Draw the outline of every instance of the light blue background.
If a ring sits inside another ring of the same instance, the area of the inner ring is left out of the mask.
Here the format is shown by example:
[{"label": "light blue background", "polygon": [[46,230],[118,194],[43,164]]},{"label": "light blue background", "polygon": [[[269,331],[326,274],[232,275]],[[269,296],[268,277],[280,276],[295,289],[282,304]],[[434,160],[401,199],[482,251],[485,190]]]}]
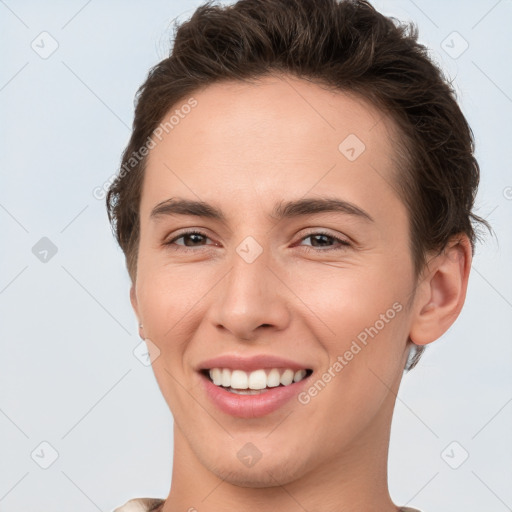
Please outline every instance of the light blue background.
[{"label": "light blue background", "polygon": [[[132,354],[140,341],[128,298],[129,284],[123,257],[111,234],[104,205],[91,194],[114,174],[131,130],[134,94],[150,67],[166,56],[172,34],[171,18],[186,19],[200,2],[147,1],[0,1],[0,32],[2,55],[0,74],[0,164],[1,180],[0,343],[0,511],[108,511],[135,496],[165,497],[169,490],[172,454],[172,419],[151,371]],[[399,0],[374,2],[386,14],[418,22],[421,40],[454,82],[465,114],[474,130],[482,177],[476,212],[490,221],[497,235],[478,246],[464,312],[447,334],[428,348],[418,368],[405,377],[398,398],[391,439],[390,484],[393,500],[432,512],[500,512],[512,509],[512,337],[512,141],[511,0],[453,1]],[[45,440],[59,452],[59,458],[47,469],[40,468],[30,455]],[[45,30],[58,42],[58,50],[44,60],[30,46]],[[57,246],[58,253],[45,264],[35,257],[31,248],[45,235]],[[453,440],[459,444],[449,454],[456,460],[465,449],[470,457],[457,469],[450,468],[440,454]],[[470,45],[457,59],[445,52],[448,43],[456,54],[465,44],[455,31]]]}]

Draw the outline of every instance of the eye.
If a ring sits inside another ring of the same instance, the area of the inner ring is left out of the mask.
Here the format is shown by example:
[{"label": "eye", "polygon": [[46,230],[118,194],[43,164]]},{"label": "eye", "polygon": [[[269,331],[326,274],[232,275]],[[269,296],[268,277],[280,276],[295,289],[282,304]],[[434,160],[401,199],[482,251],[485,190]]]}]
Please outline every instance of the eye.
[{"label": "eye", "polygon": [[312,250],[317,252],[335,250],[343,250],[351,245],[348,241],[324,232],[314,232],[316,233],[311,233],[301,239],[303,241],[310,239],[311,243],[312,244],[304,246],[308,252]]},{"label": "eye", "polygon": [[[341,250],[345,249],[351,245],[348,241],[325,232],[315,232],[309,234],[301,239],[301,243],[309,239],[311,243],[306,245],[298,244],[307,251],[322,252],[333,250]],[[172,247],[173,249],[186,251],[191,250],[195,247],[203,247],[209,245],[218,245],[215,243],[207,243],[208,240],[212,240],[204,233],[197,230],[184,231],[163,244],[166,246]]]},{"label": "eye", "polygon": [[[190,231],[183,232],[179,234],[179,235],[164,243],[164,245],[172,247],[178,250],[182,249],[187,250],[194,247],[199,247],[207,245],[212,245],[205,242],[210,239],[203,233],[195,230]],[[178,247],[174,247],[172,246],[180,246]]]}]

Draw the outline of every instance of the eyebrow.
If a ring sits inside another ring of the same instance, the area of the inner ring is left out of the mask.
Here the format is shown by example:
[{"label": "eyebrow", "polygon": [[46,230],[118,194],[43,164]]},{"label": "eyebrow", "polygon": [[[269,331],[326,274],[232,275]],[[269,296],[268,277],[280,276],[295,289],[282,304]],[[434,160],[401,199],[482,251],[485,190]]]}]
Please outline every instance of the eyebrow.
[{"label": "eyebrow", "polygon": [[[290,201],[281,201],[274,206],[271,216],[278,220],[316,214],[333,212],[342,213],[358,217],[370,222],[374,222],[374,219],[364,210],[350,202],[335,198],[321,197],[323,198],[306,198]],[[227,218],[220,209],[206,202],[186,199],[175,198],[171,198],[157,204],[152,210],[150,214],[150,218],[157,218],[162,216],[175,215],[185,215],[213,219],[227,224]]]}]

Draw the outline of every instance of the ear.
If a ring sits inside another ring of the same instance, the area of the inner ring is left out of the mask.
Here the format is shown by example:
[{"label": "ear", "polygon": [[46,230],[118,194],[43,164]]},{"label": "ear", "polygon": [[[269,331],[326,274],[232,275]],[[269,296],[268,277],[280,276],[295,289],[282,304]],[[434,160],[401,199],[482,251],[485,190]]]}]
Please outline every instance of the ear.
[{"label": "ear", "polygon": [[465,300],[472,257],[471,244],[466,234],[460,234],[452,238],[442,253],[434,256],[428,261],[422,277],[419,282],[414,305],[415,312],[409,335],[414,344],[425,345],[434,341],[447,331],[459,315]]},{"label": "ear", "polygon": [[134,286],[133,282],[130,288],[130,301],[133,309],[137,318],[138,323],[139,335],[144,340],[143,329],[141,326],[141,320],[139,315],[138,304],[136,293],[135,284]]},{"label": "ear", "polygon": [[135,286],[132,282],[132,284],[130,288],[130,301],[133,309],[137,317],[138,319],[139,317],[138,308],[138,304],[136,294]]}]

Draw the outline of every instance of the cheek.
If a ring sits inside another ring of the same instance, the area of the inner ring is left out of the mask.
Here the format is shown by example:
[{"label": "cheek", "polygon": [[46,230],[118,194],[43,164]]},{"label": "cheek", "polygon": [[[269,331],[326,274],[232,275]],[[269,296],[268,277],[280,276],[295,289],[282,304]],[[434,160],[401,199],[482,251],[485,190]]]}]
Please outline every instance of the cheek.
[{"label": "cheek", "polygon": [[185,266],[171,269],[142,258],[140,263],[137,284],[137,296],[139,307],[145,326],[145,335],[158,347],[159,355],[152,363],[153,372],[162,394],[171,410],[176,411],[182,410],[181,384],[185,381],[184,357],[191,335],[190,320],[196,310],[198,302],[203,294],[202,286],[192,278],[192,286],[190,273]]},{"label": "cheek", "polygon": [[190,369],[189,360],[191,343],[202,325],[216,287],[225,270],[216,269],[214,265],[185,263],[181,265],[170,265],[146,257],[141,259],[140,270],[137,285],[137,297],[142,317],[146,325],[145,334],[160,350],[159,358],[153,363],[154,372],[159,384],[167,383],[162,390],[169,403],[173,401],[172,395],[177,384],[170,374],[181,380],[189,378]]},{"label": "cheek", "polygon": [[203,267],[195,265],[166,265],[162,262],[150,260],[149,258],[142,258],[139,267],[137,286],[137,297],[142,314],[146,318],[151,320],[147,322],[154,331],[154,335],[158,334],[159,338],[169,330],[182,318],[197,305],[206,292],[212,286],[208,284],[211,279],[210,272]]},{"label": "cheek", "polygon": [[[401,265],[398,263],[391,266],[370,264],[363,266],[349,265],[341,266],[304,264],[294,275],[288,274],[287,278],[293,291],[300,300],[294,300],[315,323],[324,328],[326,340],[332,339],[335,344],[340,341],[355,337],[361,332],[378,322],[378,328],[384,320],[386,327],[393,322],[398,313],[397,309],[406,309],[400,306],[407,295],[410,285],[407,279],[407,274],[400,274],[391,267]],[[399,304],[393,308],[394,303]]]},{"label": "cheek", "polygon": [[[304,278],[297,292],[315,315],[305,312],[312,318],[308,328],[314,332],[327,357],[319,376],[320,380],[329,382],[326,387],[330,389],[318,403],[331,403],[335,409],[339,407],[340,414],[345,410],[359,410],[361,414],[372,415],[389,391],[389,387],[402,372],[404,350],[407,338],[409,317],[406,308],[406,301],[411,284],[407,277],[407,272],[401,273],[391,267],[380,267],[368,265],[365,269],[345,268],[322,270],[325,274],[314,279],[308,274],[303,273]],[[405,261],[403,265],[396,268],[407,268]]]},{"label": "cheek", "polygon": [[305,391],[311,394],[310,410],[319,428],[328,428],[328,435],[334,438],[355,436],[381,409],[383,403],[389,399],[405,363],[403,355],[407,336],[407,312],[400,302],[383,299],[363,302],[362,297],[353,297],[353,301],[338,301],[339,307],[331,311],[331,326],[336,330],[336,336],[324,337],[321,341],[330,360],[318,373],[311,385],[314,389],[309,388]]}]

